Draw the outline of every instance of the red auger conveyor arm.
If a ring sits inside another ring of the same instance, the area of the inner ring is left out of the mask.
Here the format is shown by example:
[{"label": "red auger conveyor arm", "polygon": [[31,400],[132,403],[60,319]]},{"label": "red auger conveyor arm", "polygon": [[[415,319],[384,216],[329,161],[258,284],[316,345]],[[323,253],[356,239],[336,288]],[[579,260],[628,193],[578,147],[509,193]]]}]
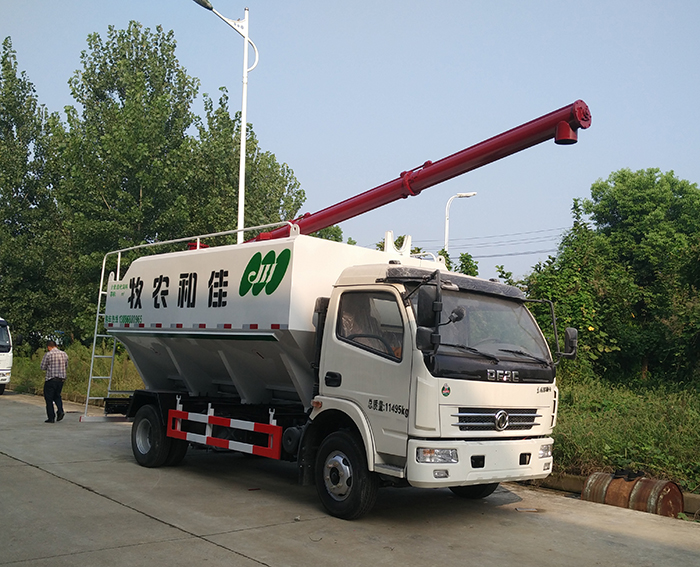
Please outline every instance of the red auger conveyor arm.
[{"label": "red auger conveyor arm", "polygon": [[[553,138],[557,144],[572,144],[577,142],[577,129],[587,129],[592,122],[588,106],[580,99],[574,103],[517,127],[435,162],[428,161],[416,169],[404,172],[396,179],[312,214],[308,213],[292,222],[298,225],[302,234],[308,234],[336,224],[397,200],[418,194],[425,189]],[[289,225],[258,235],[257,240],[280,238],[289,236]]]}]

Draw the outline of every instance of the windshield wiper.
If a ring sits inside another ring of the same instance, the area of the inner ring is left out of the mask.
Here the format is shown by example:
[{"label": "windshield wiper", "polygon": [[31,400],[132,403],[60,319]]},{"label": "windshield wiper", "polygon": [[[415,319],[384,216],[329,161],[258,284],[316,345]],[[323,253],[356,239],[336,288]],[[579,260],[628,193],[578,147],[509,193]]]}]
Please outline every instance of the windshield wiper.
[{"label": "windshield wiper", "polygon": [[497,349],[500,351],[514,354],[528,357],[532,359],[545,365],[550,365],[550,362],[540,357],[534,355],[522,350],[508,349]]},{"label": "windshield wiper", "polygon": [[480,350],[470,346],[456,344],[442,343],[441,342],[440,346],[445,346],[452,347],[472,353],[483,357],[491,360],[497,363],[501,360],[494,355],[489,353],[484,352]]}]

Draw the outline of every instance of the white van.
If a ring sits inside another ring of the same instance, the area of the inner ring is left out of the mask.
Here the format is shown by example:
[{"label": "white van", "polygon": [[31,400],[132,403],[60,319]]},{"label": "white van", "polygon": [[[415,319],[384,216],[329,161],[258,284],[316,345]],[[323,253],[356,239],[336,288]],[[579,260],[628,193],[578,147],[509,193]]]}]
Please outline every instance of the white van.
[{"label": "white van", "polygon": [[0,395],[3,395],[6,385],[10,383],[11,375],[11,370],[13,361],[12,344],[10,329],[8,324],[4,319],[0,318]]}]

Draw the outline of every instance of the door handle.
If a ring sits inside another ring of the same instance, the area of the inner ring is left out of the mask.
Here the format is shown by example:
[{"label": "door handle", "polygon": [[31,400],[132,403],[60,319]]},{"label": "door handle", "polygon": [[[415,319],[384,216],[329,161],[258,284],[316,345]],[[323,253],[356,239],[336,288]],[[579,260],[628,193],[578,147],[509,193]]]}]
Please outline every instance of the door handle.
[{"label": "door handle", "polygon": [[329,387],[340,387],[342,380],[342,375],[337,372],[328,371],[324,378],[325,385]]}]

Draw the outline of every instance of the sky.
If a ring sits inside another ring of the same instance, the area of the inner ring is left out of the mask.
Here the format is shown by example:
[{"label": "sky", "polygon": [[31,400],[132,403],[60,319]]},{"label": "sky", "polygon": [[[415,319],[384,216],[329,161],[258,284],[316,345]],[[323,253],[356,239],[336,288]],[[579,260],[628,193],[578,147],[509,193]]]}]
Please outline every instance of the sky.
[{"label": "sky", "polygon": [[[700,146],[695,114],[700,93],[700,1],[599,0],[585,1],[551,0],[382,0],[372,3],[309,0],[211,0],[216,10],[231,19],[242,19],[248,6],[250,37],[261,54],[258,66],[249,74],[247,113],[262,148],[290,166],[308,197],[301,212],[314,212],[398,177],[401,172],[444,157],[581,99],[591,108],[592,126],[579,132],[579,143],[567,147],[544,143],[340,224],[343,234],[370,248],[388,232],[411,235],[413,245],[435,253],[444,246],[446,201],[459,192],[477,192],[473,198],[453,200],[449,215],[450,255],[468,252],[478,261],[480,277],[496,277],[498,264],[520,278],[555,252],[562,234],[571,224],[573,199],[589,197],[591,184],[622,168],[672,170],[680,178],[700,183]],[[220,86],[228,88],[231,111],[240,110],[244,40],[220,19],[191,0],[0,0],[0,41],[10,35],[20,68],[34,85],[40,102],[53,112],[74,104],[67,80],[81,67],[80,55],[91,32],[106,38],[109,25],[124,30],[132,19],[151,29],[174,30],[178,58],[189,74],[202,81],[194,112],[203,116],[202,92],[217,99]],[[237,212],[231,211],[233,229]]]}]

